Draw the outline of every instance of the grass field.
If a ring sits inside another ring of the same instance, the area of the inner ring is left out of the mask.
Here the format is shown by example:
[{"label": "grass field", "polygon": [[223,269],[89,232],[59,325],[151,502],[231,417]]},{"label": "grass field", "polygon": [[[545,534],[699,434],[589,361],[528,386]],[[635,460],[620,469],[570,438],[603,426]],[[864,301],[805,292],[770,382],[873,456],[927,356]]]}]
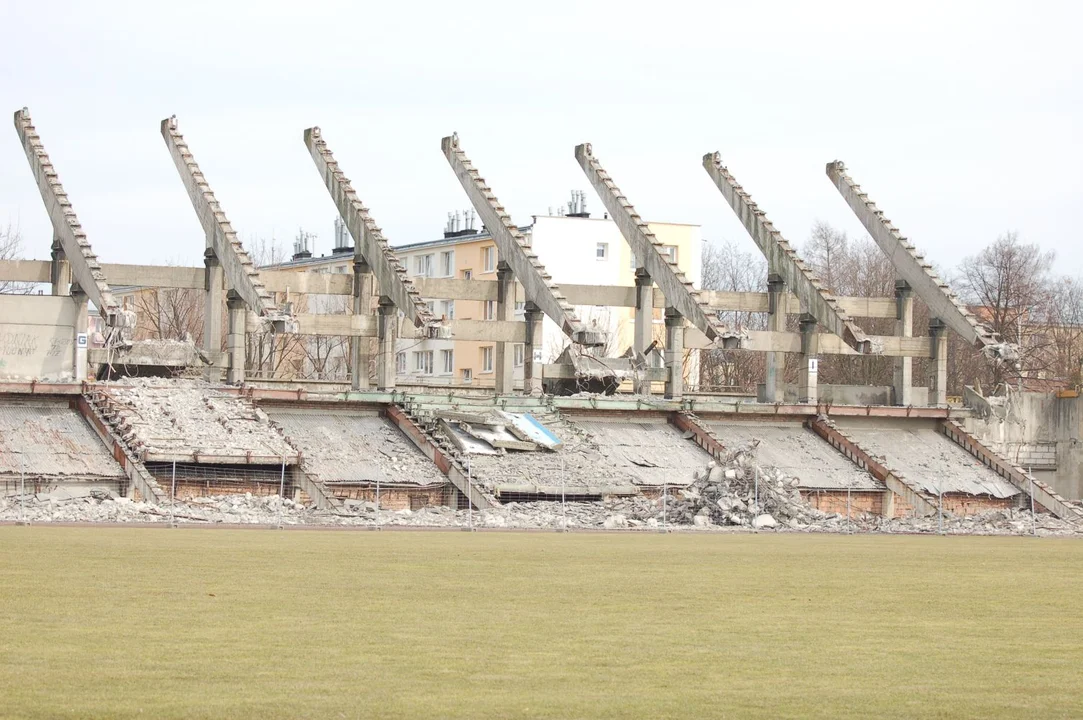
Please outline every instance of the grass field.
[{"label": "grass field", "polygon": [[1080,717],[1083,713],[1083,542],[1024,538],[749,535],[600,535],[59,528],[0,526],[0,717],[633,717]]}]

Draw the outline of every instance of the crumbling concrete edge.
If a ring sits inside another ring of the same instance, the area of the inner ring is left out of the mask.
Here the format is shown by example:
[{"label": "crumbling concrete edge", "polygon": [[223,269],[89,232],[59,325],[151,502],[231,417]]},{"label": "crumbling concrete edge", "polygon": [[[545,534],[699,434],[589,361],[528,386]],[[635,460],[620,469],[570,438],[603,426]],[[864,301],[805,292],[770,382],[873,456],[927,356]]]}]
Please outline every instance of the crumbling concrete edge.
[{"label": "crumbling concrete edge", "polygon": [[694,413],[687,411],[671,412],[668,416],[669,423],[684,433],[691,433],[691,438],[704,450],[717,460],[723,460],[727,453],[726,447],[716,435]]},{"label": "crumbling concrete edge", "polygon": [[982,444],[956,420],[945,420],[938,423],[940,430],[950,439],[1029,497],[1033,497],[1035,504],[1061,519],[1077,523],[1083,525],[1083,511],[1073,505],[1057,493],[1046,483],[1039,480]]},{"label": "crumbling concrete edge", "polygon": [[[828,418],[822,416],[810,418],[806,421],[807,427],[833,447],[846,458],[884,484],[893,496],[898,496],[920,515],[931,515],[937,513],[937,503],[932,497],[918,487],[907,481],[904,475],[895,471],[882,462],[876,459],[855,440],[842,431]],[[889,518],[895,516],[892,499],[887,497],[882,514]]]},{"label": "crumbling concrete edge", "polygon": [[315,505],[317,509],[326,510],[336,510],[342,508],[343,502],[326,489],[318,477],[306,470],[304,454],[291,440],[282,428],[268,416],[268,421],[281,437],[284,443],[294,450],[299,462],[291,468],[291,480],[305,492]]},{"label": "crumbling concrete edge", "polygon": [[405,410],[397,405],[388,405],[384,410],[384,414],[413,442],[415,446],[433,462],[459,492],[463,494],[476,509],[488,509],[496,506],[496,502],[492,499],[479,487],[471,482],[461,466],[452,458],[441,450],[421,426],[408,416]]},{"label": "crumbling concrete edge", "polygon": [[143,500],[156,503],[166,502],[168,497],[157,481],[121,438],[117,436],[94,402],[86,395],[80,395],[75,398],[76,408],[120,465],[132,483],[132,488],[138,491]]}]

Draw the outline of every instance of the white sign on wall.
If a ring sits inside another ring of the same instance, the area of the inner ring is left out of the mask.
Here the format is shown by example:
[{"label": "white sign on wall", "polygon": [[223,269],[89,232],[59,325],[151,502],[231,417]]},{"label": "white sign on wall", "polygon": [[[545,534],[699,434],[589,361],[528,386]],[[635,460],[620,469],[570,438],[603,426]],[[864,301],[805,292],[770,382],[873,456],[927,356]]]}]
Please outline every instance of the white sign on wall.
[{"label": "white sign on wall", "polygon": [[88,346],[88,333],[77,333],[77,349],[86,349]]},{"label": "white sign on wall", "polygon": [[533,350],[532,359],[534,363],[541,363],[543,358],[542,349],[538,348]]},{"label": "white sign on wall", "polygon": [[818,358],[808,358],[808,372],[811,374],[818,374]]}]

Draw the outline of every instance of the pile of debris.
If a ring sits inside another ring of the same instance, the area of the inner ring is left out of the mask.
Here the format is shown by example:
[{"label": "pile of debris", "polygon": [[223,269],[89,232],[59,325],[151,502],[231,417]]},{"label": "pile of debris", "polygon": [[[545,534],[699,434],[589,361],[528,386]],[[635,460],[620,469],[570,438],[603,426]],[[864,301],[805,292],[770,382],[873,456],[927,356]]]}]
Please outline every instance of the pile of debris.
[{"label": "pile of debris", "polygon": [[509,450],[530,452],[559,449],[562,441],[532,415],[528,413],[515,413],[496,410],[481,412],[465,412],[443,410],[434,412],[436,420],[436,432],[446,438],[463,455],[503,455]]},{"label": "pile of debris", "polygon": [[167,456],[197,454],[203,455],[242,456],[253,453],[261,456],[292,457],[297,454],[272,424],[265,412],[245,398],[225,392],[199,380],[133,378],[97,385],[102,392],[103,413],[137,455],[144,457],[151,455]]}]

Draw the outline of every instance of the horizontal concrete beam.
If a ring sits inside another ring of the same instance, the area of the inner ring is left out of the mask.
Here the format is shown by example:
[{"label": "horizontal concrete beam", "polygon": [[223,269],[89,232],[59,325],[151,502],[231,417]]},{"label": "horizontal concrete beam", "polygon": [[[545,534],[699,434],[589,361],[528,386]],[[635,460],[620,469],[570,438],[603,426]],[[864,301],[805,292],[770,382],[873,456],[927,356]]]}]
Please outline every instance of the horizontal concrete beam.
[{"label": "horizontal concrete beam", "polygon": [[[546,379],[574,379],[577,377],[575,369],[571,364],[550,363],[542,365],[542,376]],[[647,376],[650,381],[657,382],[665,382],[667,373],[666,368],[646,368]],[[625,364],[625,367],[614,368],[620,370],[627,370],[629,369]]]},{"label": "horizontal concrete beam", "polygon": [[51,263],[47,261],[27,260],[0,260],[0,281],[18,282],[51,283],[50,272]]},{"label": "horizontal concrete beam", "polygon": [[[932,357],[931,341],[926,337],[867,336],[874,348],[873,354],[888,357]],[[746,337],[741,340],[740,348],[751,351],[801,353],[801,334],[794,332],[764,331],[746,331]],[[828,333],[821,333],[817,335],[818,355],[859,355],[856,351],[835,335]],[[705,336],[695,328],[685,328],[684,344],[686,349],[700,349],[712,346]]]},{"label": "horizontal concrete beam", "polygon": [[[103,268],[113,285],[147,287],[204,289],[204,269],[200,267],[104,264]],[[259,274],[268,291],[297,294],[353,295],[352,274],[262,269]],[[498,299],[497,282],[489,280],[466,280],[451,278],[414,278],[413,283],[425,299],[493,301]],[[560,286],[570,304],[583,306],[635,307],[635,287],[572,284]],[[701,292],[712,310],[750,312],[768,312],[768,294],[763,292],[708,291]],[[837,298],[840,307],[853,317],[894,318],[896,311],[895,298],[879,297],[870,298],[846,296]],[[0,264],[0,281],[49,283],[49,261],[25,260],[2,260]],[[787,314],[801,314],[800,300],[790,293],[787,297]],[[655,287],[653,307],[665,307],[665,299],[661,291]],[[516,301],[525,301],[525,293],[521,285],[516,284]]]}]

